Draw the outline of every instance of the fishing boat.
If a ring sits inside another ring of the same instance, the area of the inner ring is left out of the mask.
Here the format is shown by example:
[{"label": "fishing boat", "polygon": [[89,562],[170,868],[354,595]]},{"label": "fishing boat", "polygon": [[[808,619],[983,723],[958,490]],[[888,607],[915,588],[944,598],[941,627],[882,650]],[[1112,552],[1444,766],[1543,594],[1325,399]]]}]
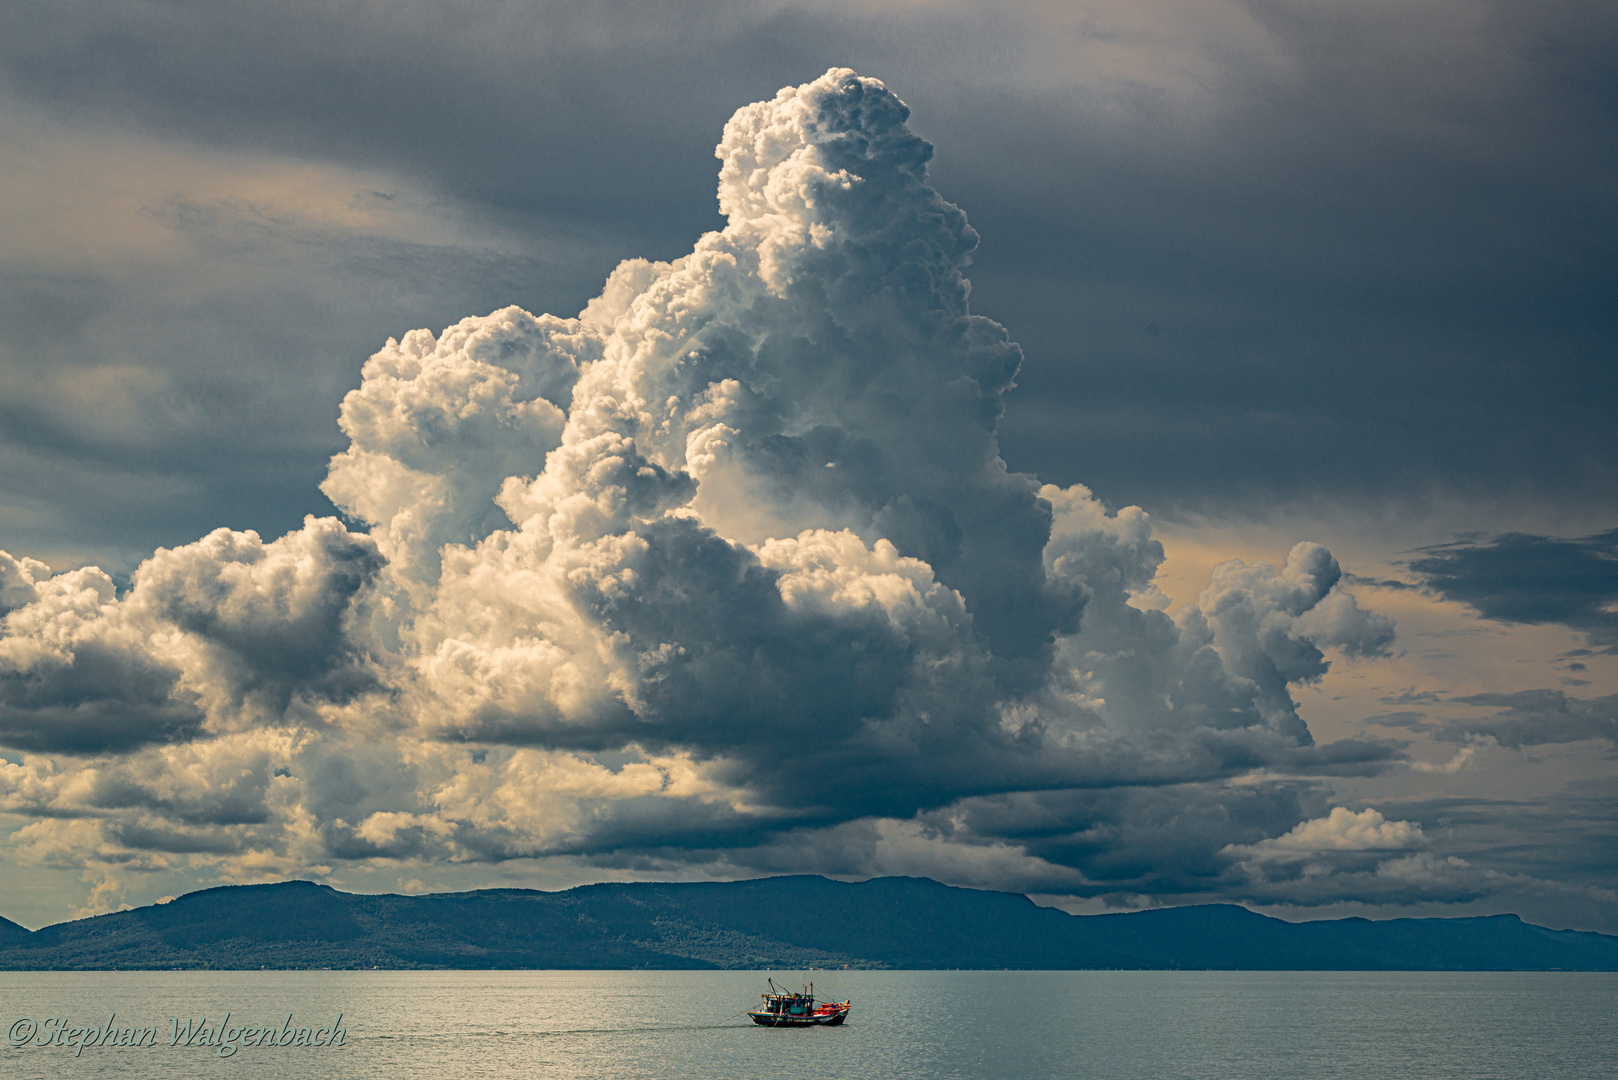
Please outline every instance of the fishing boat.
[{"label": "fishing boat", "polygon": [[851,1007],[851,1001],[816,1003],[811,982],[800,992],[789,992],[769,979],[770,992],[761,995],[763,1002],[760,1009],[747,1013],[755,1024],[774,1027],[787,1026],[837,1026],[843,1023]]}]

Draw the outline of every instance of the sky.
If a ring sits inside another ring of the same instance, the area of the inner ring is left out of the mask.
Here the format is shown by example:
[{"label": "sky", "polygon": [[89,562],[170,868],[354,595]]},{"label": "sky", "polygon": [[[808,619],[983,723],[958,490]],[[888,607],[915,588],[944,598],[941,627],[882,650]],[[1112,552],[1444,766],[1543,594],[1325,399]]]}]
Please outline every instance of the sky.
[{"label": "sky", "polygon": [[0,11],[0,872],[0,914],[32,927],[225,883],[304,877],[370,893],[817,873],[848,879],[895,873],[1020,892],[1077,913],[1224,901],[1289,918],[1516,913],[1547,926],[1618,930],[1618,326],[1618,11],[1602,3],[1083,2],[295,3],[24,2]]}]

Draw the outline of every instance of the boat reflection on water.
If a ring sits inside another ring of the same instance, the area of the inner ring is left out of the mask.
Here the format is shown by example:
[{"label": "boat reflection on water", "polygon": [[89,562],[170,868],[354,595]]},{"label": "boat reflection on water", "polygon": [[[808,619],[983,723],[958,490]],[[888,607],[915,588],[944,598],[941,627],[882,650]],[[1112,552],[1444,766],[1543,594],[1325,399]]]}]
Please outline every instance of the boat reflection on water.
[{"label": "boat reflection on water", "polygon": [[816,1004],[811,982],[800,992],[789,992],[769,979],[770,992],[761,995],[763,1002],[761,1009],[747,1013],[755,1024],[774,1027],[791,1026],[837,1026],[843,1023],[851,1007],[851,1001]]}]

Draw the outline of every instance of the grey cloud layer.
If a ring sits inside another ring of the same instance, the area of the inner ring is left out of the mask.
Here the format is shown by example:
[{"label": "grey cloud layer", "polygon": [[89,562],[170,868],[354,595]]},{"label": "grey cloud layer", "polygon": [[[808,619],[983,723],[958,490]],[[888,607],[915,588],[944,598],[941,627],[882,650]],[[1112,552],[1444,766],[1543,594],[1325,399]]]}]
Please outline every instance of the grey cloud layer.
[{"label": "grey cloud layer", "polygon": [[[879,82],[839,70],[735,113],[720,144],[719,199],[728,222],[674,262],[625,261],[576,319],[504,310],[387,342],[341,407],[349,448],[333,458],[324,491],[368,533],[319,518],[273,542],[225,529],[145,561],[122,596],[97,569],[51,576],[37,562],[4,561],[0,717],[10,746],[80,756],[0,765],[0,808],[34,817],[18,841],[42,862],[155,866],[212,858],[232,872],[306,869],[354,859],[482,861],[557,854],[674,863],[847,860],[863,835],[920,860],[975,849],[1019,850],[1022,877],[1082,892],[1211,890],[1256,874],[1285,891],[1266,842],[1344,850],[1338,825],[1306,778],[1385,769],[1398,749],[1357,740],[1316,747],[1288,689],[1326,672],[1325,649],[1372,656],[1393,642],[1392,623],[1358,607],[1329,551],[1302,542],[1283,565],[1224,563],[1199,602],[1170,614],[1152,582],[1163,553],[1138,507],[1110,514],[1085,488],[1045,486],[1004,466],[995,434],[1022,355],[1001,325],[969,312],[964,269],[979,237],[926,178],[932,148],[908,129],[908,108]],[[1141,865],[1179,821],[1191,819],[1158,869]],[[140,674],[122,700],[105,665]],[[1355,873],[1376,874],[1375,846],[1359,845]]]},{"label": "grey cloud layer", "polygon": [[256,534],[220,530],[184,548],[160,551],[141,565],[126,596],[96,567],[51,577],[42,565],[0,557],[10,598],[0,655],[0,740],[22,749],[76,753],[131,749],[147,743],[183,741],[287,713],[296,701],[348,701],[379,686],[368,657],[350,634],[356,598],[382,566],[370,539],[350,534],[333,519],[309,520],[303,530],[265,545]]},{"label": "grey cloud layer", "polygon": [[1618,649],[1618,529],[1594,535],[1569,539],[1512,533],[1481,540],[1459,541],[1426,549],[1407,565],[1427,586],[1448,599],[1464,602],[1487,618],[1508,622],[1535,624],[1560,623],[1586,635],[1591,643],[1609,651]]},{"label": "grey cloud layer", "polygon": [[19,128],[45,115],[93,137],[135,131],[157,143],[363,170],[346,195],[415,196],[498,223],[539,251],[566,230],[581,248],[565,260],[483,251],[464,234],[440,244],[388,243],[336,229],[315,238],[297,220],[196,193],[189,177],[143,209],[197,244],[189,266],[127,273],[115,250],[64,264],[14,254],[6,264],[0,362],[24,371],[45,351],[56,362],[138,369],[146,378],[116,387],[168,421],[123,433],[73,422],[69,389],[0,394],[6,473],[10,545],[82,543],[176,546],[220,521],[274,536],[324,507],[313,484],[334,449],[329,409],[355,377],[355,360],[409,317],[436,326],[513,302],[532,310],[575,311],[624,255],[674,256],[715,225],[707,151],[731,108],[842,62],[885,76],[926,107],[925,130],[942,148],[934,175],[991,238],[977,255],[975,307],[1014,327],[1029,356],[1001,444],[1012,466],[1152,508],[1262,506],[1275,497],[1496,496],[1501,490],[1613,509],[1615,382],[1606,358],[1613,277],[1614,93],[1608,74],[1618,23],[1601,0],[1545,5],[1433,1],[1407,7],[1290,3],[852,5],[835,3],[497,3],[220,5],[175,2],[11,4],[0,15],[0,69]]},{"label": "grey cloud layer", "polygon": [[[1510,748],[1542,746],[1602,739],[1618,749],[1618,695],[1593,698],[1570,697],[1561,690],[1540,689],[1505,693],[1487,693],[1456,696],[1449,703],[1479,710],[1478,714],[1464,719],[1450,719],[1438,726],[1437,737],[1452,741],[1466,741],[1484,737]],[[1428,725],[1428,721],[1418,718],[1417,723]]]}]

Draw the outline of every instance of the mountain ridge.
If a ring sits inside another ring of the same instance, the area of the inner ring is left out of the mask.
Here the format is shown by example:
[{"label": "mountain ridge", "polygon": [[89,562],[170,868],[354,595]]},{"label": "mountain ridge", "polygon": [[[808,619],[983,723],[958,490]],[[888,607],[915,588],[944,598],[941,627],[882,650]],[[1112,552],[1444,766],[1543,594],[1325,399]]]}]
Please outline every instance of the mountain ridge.
[{"label": "mountain ridge", "polygon": [[0,926],[0,970],[98,970],[128,968],[466,968],[470,969],[763,968],[1374,970],[1618,970],[1618,936],[1535,927],[1514,915],[1370,920],[1355,918],[1291,923],[1232,905],[1201,905],[1079,917],[1037,905],[1021,894],[950,887],[925,878],[877,878],[851,884],[809,875],[726,882],[600,883],[554,892],[510,888],[427,894],[350,894],[310,881],[209,888],[160,904],[46,926],[37,931]]}]

